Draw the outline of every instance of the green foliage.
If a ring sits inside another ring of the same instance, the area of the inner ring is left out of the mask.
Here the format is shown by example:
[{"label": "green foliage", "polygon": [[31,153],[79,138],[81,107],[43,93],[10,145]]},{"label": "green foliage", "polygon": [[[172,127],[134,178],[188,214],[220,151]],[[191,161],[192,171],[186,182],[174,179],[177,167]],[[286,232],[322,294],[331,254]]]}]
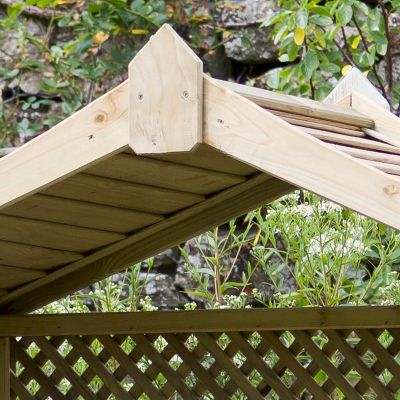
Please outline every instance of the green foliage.
[{"label": "green foliage", "polygon": [[[272,82],[267,82],[270,87],[287,93],[311,97],[321,100],[332,90],[332,83],[348,70],[347,66],[355,66],[361,69],[380,89],[395,110],[399,107],[400,91],[400,84],[393,81],[393,73],[390,61],[397,44],[390,40],[388,15],[400,12],[400,2],[396,0],[377,1],[378,6],[372,7],[359,0],[334,0],[323,2],[319,0],[279,0],[280,9],[269,17],[261,26],[273,28],[271,36],[279,48],[279,58],[281,62],[291,64],[273,76]],[[387,60],[384,68],[379,69],[377,63],[383,59]]]}]

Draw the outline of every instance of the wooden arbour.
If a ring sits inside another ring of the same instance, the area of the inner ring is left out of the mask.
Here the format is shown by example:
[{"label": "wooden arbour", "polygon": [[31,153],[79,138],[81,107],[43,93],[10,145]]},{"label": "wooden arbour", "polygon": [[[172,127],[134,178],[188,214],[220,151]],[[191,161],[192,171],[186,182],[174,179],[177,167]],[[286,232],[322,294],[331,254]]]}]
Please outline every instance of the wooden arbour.
[{"label": "wooden arbour", "polygon": [[[355,71],[343,80],[325,102],[302,99],[214,79],[203,73],[201,61],[169,25],[164,25],[130,63],[128,80],[45,133],[0,160],[0,315],[0,399],[9,397],[11,384],[13,396],[23,399],[44,398],[65,378],[72,384],[68,398],[139,398],[139,391],[123,392],[119,386],[130,369],[143,393],[155,392],[135,366],[126,366],[128,361],[112,341],[119,335],[137,335],[132,331],[120,332],[110,330],[102,345],[105,349],[100,363],[90,351],[94,333],[68,331],[61,335],[38,330],[39,318],[19,316],[146,258],[283,195],[298,187],[306,189],[394,228],[400,229],[400,120],[385,109],[385,102],[362,75]],[[315,398],[327,398],[335,389],[347,391],[348,398],[360,398],[371,389],[381,398],[393,398],[400,388],[397,375],[399,328],[397,307],[386,314],[384,309],[368,310],[361,315],[388,315],[389,320],[377,327],[368,316],[360,326],[341,325],[325,329],[341,332],[323,332],[324,315],[316,327],[277,326],[274,335],[263,335],[261,358],[238,371],[227,361],[225,351],[210,335],[214,330],[205,325],[204,347],[220,356],[223,367],[210,372],[213,379],[223,370],[243,383],[226,390],[225,397],[240,389],[249,399],[257,393],[245,383],[253,367],[271,373],[264,386],[293,398],[306,389],[299,384],[278,382],[292,361],[296,378],[309,383],[307,390]],[[171,337],[171,343],[183,350],[178,357],[188,358],[180,377],[168,370],[166,362],[146,341],[151,334],[171,332],[144,329],[133,342],[143,344],[152,363],[167,368],[171,385],[154,398],[166,398],[179,388],[192,397],[199,394],[180,382],[194,369],[209,382],[217,396],[222,393],[201,366],[202,350],[197,358],[187,354],[181,338]],[[309,380],[315,378],[318,366],[332,370],[332,359],[338,352],[349,357],[341,375],[318,388]],[[312,367],[305,366],[296,358],[305,348],[282,349],[283,332],[302,330],[300,341],[313,349]],[[230,338],[234,349],[226,354],[231,358],[245,348],[253,355],[254,351],[243,332],[267,330],[247,326],[236,328]],[[282,367],[263,366],[268,347],[280,348]],[[93,361],[95,367],[80,378],[73,369],[79,356]],[[332,344],[331,350],[316,349],[310,341],[317,330]],[[70,342],[75,351],[62,360],[57,354],[61,338]],[[100,374],[105,379],[103,391],[90,393],[90,382]],[[119,355],[116,370],[104,371],[111,349]],[[25,386],[33,380],[40,385],[35,397],[29,397]],[[363,357],[369,349],[379,360],[365,367]],[[381,336],[387,332],[394,344],[382,350]],[[349,372],[355,370],[362,374],[361,383],[350,382]],[[140,324],[153,316],[125,315]],[[55,365],[48,383],[43,368],[49,363]],[[388,386],[381,383],[383,370],[389,370],[391,378]],[[28,353],[33,342],[41,349],[33,359]],[[260,315],[265,327],[273,314],[266,312]],[[60,326],[75,319],[60,316]],[[232,320],[246,320],[242,310]],[[308,311],[296,310],[291,316],[305,315]],[[17,375],[16,360],[24,367]],[[111,321],[117,322],[119,316],[106,316]],[[188,330],[174,330],[176,334],[186,334]],[[165,318],[154,313],[158,323]],[[101,331],[95,335],[106,336],[108,332]],[[360,340],[352,346],[352,336]],[[223,324],[216,331],[225,332]],[[199,389],[203,396],[208,388]]]}]

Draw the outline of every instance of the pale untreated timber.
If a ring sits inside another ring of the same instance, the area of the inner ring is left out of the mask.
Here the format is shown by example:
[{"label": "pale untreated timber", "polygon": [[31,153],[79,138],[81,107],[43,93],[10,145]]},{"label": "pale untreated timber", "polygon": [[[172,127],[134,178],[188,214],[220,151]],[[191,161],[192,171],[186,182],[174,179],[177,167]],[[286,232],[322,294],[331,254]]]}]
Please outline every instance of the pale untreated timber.
[{"label": "pale untreated timber", "polygon": [[256,174],[257,170],[246,164],[232,158],[220,152],[214,148],[205,144],[200,144],[190,152],[171,153],[165,154],[159,154],[151,156],[153,158],[170,162],[173,162],[177,164],[205,168],[215,171],[243,176],[248,176]]},{"label": "pale untreated timber", "polygon": [[126,148],[129,142],[129,137],[127,109],[128,99],[128,85],[123,83],[56,126],[0,160],[0,179],[2,187],[0,194],[0,209],[19,200],[85,168],[94,163]]},{"label": "pale untreated timber", "polygon": [[389,164],[400,165],[400,155],[387,154],[385,153],[368,150],[363,149],[359,149],[340,145],[332,144],[333,147],[337,149],[353,156],[357,158]]},{"label": "pale untreated timber", "polygon": [[132,263],[140,261],[182,242],[228,220],[269,202],[293,190],[293,186],[265,175],[259,175],[245,182],[224,191],[199,204],[177,213],[169,218],[142,230],[125,239],[98,251],[88,256],[80,262],[73,263],[43,278],[28,284],[22,288],[16,290],[0,299],[0,312],[5,313],[24,312],[32,310],[40,306],[99,279]]},{"label": "pale untreated timber", "polygon": [[75,226],[115,232],[124,233],[132,232],[141,228],[163,220],[164,216],[160,215],[124,209],[80,201],[39,194],[35,194],[2,210],[0,214],[10,215],[51,222],[55,222]]},{"label": "pale untreated timber", "polygon": [[360,148],[400,155],[400,148],[388,144],[377,140],[373,140],[365,138],[357,138],[351,137],[344,135],[327,132],[326,131],[308,128],[302,128],[303,131],[312,135],[313,136],[326,142],[340,144]]},{"label": "pale untreated timber", "polygon": [[364,130],[368,135],[398,147],[400,147],[400,119],[390,112],[380,107],[368,98],[358,93],[352,93],[351,98],[352,109],[362,112],[366,115],[370,116],[374,121],[375,124],[374,129],[368,130]]},{"label": "pale untreated timber", "polygon": [[46,189],[43,193],[49,195],[116,207],[145,212],[161,214],[168,214],[187,207],[204,200],[204,196],[196,194],[170,190],[153,186],[132,183],[120,180],[107,178],[80,173]]},{"label": "pale untreated timber", "polygon": [[353,67],[349,73],[340,80],[324,101],[328,103],[336,104],[353,93],[359,93],[368,98],[381,108],[388,110],[390,110],[390,106],[387,101],[378,90],[363,74],[357,67]]},{"label": "pale untreated timber", "polygon": [[129,65],[129,118],[130,124],[131,146],[137,154],[189,151],[197,144],[202,141],[202,107],[203,73],[202,62],[188,46],[169,25],[165,24],[138,53]]},{"label": "pale untreated timber", "polygon": [[244,181],[244,177],[232,174],[222,173],[207,169],[199,168],[143,157],[121,153],[103,162],[99,163],[85,171],[85,174],[89,174],[137,183],[155,186],[164,188],[192,193],[205,195],[219,191]]},{"label": "pale untreated timber", "polygon": [[8,266],[0,265],[0,289],[10,289],[14,287],[18,286],[36,279],[46,276],[46,272],[39,270],[35,270],[27,268],[14,267]]},{"label": "pale untreated timber", "polygon": [[339,121],[361,127],[372,128],[374,124],[373,120],[363,113],[355,110],[347,109],[308,99],[280,94],[265,90],[235,83],[226,81],[214,80],[224,87],[235,92],[240,95],[250,100],[260,106],[278,110],[290,112],[295,114],[311,116],[332,121]]},{"label": "pale untreated timber", "polygon": [[84,257],[78,253],[51,249],[6,241],[0,241],[0,263],[4,265],[35,269],[46,270],[62,265],[68,264]]},{"label": "pale untreated timber", "polygon": [[0,399],[5,400],[9,400],[11,392],[10,385],[10,347],[9,338],[3,336],[0,340]]},{"label": "pale untreated timber", "polygon": [[0,240],[14,242],[36,246],[45,247],[50,249],[63,250],[77,252],[84,252],[124,239],[125,235],[117,233],[90,229],[49,222],[11,216],[0,215]]},{"label": "pale untreated timber", "polygon": [[149,313],[103,313],[48,315],[18,315],[0,316],[0,336],[49,336],[82,335],[137,334],[149,333],[200,332],[261,331],[332,329],[351,329],[364,328],[377,329],[382,328],[387,329],[400,326],[400,306],[347,306],[345,307],[309,307],[278,309],[215,310],[175,311],[157,311]]},{"label": "pale untreated timber", "polygon": [[350,135],[355,130],[354,135],[362,134],[361,128],[355,125],[346,124],[340,121],[341,120],[335,121],[324,120],[320,118],[311,116],[305,116],[294,114],[289,112],[279,111],[271,109],[266,109],[275,115],[279,116],[286,120],[288,119],[298,121],[298,124],[311,122],[316,123],[322,125],[328,129],[330,127],[338,127],[350,131]]},{"label": "pale untreated timber", "polygon": [[[205,100],[205,116],[204,139],[206,143],[262,171],[322,196],[395,228],[400,229],[400,185],[398,180],[348,155],[333,149],[330,145],[312,137],[248,100],[221,86],[211,79],[206,79],[204,88]],[[333,165],[335,173],[332,173]]]}]

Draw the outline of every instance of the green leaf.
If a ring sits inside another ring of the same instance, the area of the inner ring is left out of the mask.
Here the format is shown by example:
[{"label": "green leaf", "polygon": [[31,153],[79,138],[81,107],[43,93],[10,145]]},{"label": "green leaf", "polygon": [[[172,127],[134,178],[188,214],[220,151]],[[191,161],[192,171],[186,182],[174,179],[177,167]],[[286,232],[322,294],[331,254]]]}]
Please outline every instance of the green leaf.
[{"label": "green leaf", "polygon": [[317,55],[315,51],[316,50],[311,49],[309,50],[308,50],[305,56],[302,64],[302,68],[305,75],[307,79],[311,78],[313,73],[318,67],[320,63]]},{"label": "green leaf", "polygon": [[273,70],[268,72],[267,77],[267,85],[272,89],[277,89],[279,88],[280,78],[280,69],[277,68]]},{"label": "green leaf", "polygon": [[340,68],[339,66],[333,63],[325,62],[327,63],[322,63],[320,64],[320,68],[322,71],[334,74],[335,73],[339,73],[341,69]]},{"label": "green leaf", "polygon": [[336,19],[338,23],[342,26],[345,26],[351,21],[353,13],[352,7],[346,4],[342,4],[338,9],[336,12]]},{"label": "green leaf", "polygon": [[318,15],[313,15],[309,17],[309,22],[320,26],[328,26],[333,24],[333,22],[332,18],[326,16]]},{"label": "green leaf", "polygon": [[304,8],[302,9],[300,9],[296,14],[295,20],[297,29],[298,28],[306,28],[308,23],[308,10]]}]

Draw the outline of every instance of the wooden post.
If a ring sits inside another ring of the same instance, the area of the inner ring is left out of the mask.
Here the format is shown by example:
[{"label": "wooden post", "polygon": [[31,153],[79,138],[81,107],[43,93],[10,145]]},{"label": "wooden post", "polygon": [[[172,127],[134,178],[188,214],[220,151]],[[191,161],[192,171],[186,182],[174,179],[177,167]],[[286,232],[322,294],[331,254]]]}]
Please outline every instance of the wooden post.
[{"label": "wooden post", "polygon": [[10,345],[8,337],[0,337],[0,400],[10,400]]},{"label": "wooden post", "polygon": [[129,109],[130,143],[134,151],[139,154],[190,151],[194,146],[202,141],[202,115],[203,69],[202,62],[188,46],[169,25],[164,25],[139,52],[129,65]]}]

